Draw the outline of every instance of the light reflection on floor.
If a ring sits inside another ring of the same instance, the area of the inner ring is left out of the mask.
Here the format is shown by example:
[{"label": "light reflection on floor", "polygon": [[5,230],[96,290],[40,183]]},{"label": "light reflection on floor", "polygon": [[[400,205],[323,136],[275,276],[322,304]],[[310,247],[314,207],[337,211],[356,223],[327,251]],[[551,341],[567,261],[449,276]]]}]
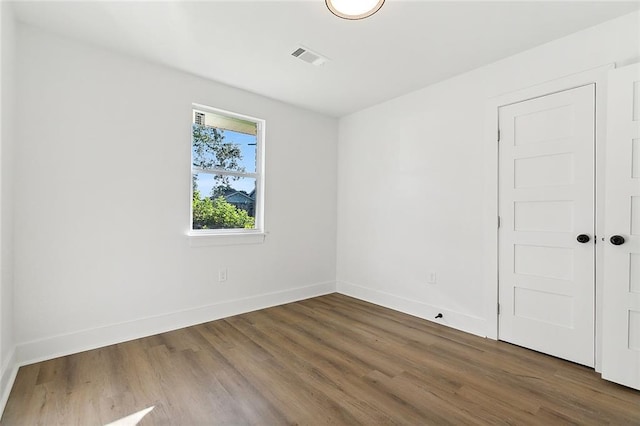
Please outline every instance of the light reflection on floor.
[{"label": "light reflection on floor", "polygon": [[156,406],[151,406],[151,407],[141,410],[135,413],[117,420],[113,422],[104,426],[134,426],[138,424],[142,419],[146,415],[153,410]]}]

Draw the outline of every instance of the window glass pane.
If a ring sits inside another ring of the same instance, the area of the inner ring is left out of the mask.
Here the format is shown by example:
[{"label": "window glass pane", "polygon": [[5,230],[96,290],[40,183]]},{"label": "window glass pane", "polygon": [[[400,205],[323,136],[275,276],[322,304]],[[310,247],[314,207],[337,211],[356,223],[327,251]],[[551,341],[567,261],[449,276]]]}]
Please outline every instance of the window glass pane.
[{"label": "window glass pane", "polygon": [[199,173],[193,175],[193,197],[192,201],[193,217],[193,229],[227,229],[240,228],[255,229],[256,178],[239,177],[217,174]]},{"label": "window glass pane", "polygon": [[216,168],[232,171],[252,173],[256,173],[256,159],[257,139],[256,135],[246,134],[230,130],[225,130],[218,128],[201,125],[193,123],[192,132],[192,162],[193,166],[207,169]]},{"label": "window glass pane", "polygon": [[225,131],[225,140],[239,148],[240,152],[240,157],[239,162],[244,171],[250,173],[256,173],[256,160],[257,138],[255,135],[251,135],[230,131]]}]

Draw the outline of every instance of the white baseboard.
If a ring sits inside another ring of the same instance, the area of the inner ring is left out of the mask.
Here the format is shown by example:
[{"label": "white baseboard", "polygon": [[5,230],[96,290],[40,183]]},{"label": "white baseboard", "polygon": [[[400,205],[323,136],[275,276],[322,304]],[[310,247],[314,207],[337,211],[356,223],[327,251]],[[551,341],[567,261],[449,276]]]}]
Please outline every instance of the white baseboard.
[{"label": "white baseboard", "polygon": [[[482,337],[487,337],[486,328],[486,319],[445,309],[414,300],[372,289],[355,284],[343,281],[337,281],[337,292],[349,296],[365,301],[414,316],[431,321]],[[435,319],[435,316],[439,313],[443,313],[443,318]]]},{"label": "white baseboard", "polygon": [[197,308],[100,327],[23,343],[17,345],[14,364],[18,366],[26,365],[54,358],[166,332],[231,316],[327,294],[335,292],[336,285],[334,281],[329,281],[306,286],[203,306]]},{"label": "white baseboard", "polygon": [[3,413],[16,377],[19,366],[16,361],[16,351],[14,347],[1,367],[0,372],[0,416]]}]

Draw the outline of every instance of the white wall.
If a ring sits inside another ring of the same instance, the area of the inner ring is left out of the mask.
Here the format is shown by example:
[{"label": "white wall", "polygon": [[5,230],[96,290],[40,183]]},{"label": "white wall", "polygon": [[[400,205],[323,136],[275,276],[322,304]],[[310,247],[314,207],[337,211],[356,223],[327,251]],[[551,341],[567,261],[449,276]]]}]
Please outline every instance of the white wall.
[{"label": "white wall", "polygon": [[[610,63],[625,64],[637,60],[640,53],[640,13],[633,13],[547,44],[340,119],[338,164],[338,291],[430,319],[438,312],[444,313],[443,323],[484,336],[496,312],[486,312],[485,289],[492,284],[486,282],[487,270],[496,266],[485,260],[485,229],[495,227],[495,216],[485,217],[488,203],[496,203],[496,198],[485,197],[484,138],[485,104],[489,98]],[[426,284],[429,270],[437,273],[437,285]]]},{"label": "white wall", "polygon": [[5,3],[0,3],[0,154],[0,412],[6,402],[15,371],[14,365],[14,355],[15,345],[13,329],[14,325],[13,318],[14,311],[13,298],[13,210],[12,164],[14,137],[13,119],[15,94],[15,75],[14,71],[15,61],[15,27],[11,8]]},{"label": "white wall", "polygon": [[[20,361],[31,361],[111,343],[320,294],[335,291],[337,120],[266,98],[69,40],[21,24],[18,29],[18,93],[16,121],[19,144],[15,153],[15,331]],[[266,241],[261,245],[203,246],[188,239],[190,175],[190,126],[192,102],[266,119]],[[217,283],[218,268],[228,268],[228,282]]]}]

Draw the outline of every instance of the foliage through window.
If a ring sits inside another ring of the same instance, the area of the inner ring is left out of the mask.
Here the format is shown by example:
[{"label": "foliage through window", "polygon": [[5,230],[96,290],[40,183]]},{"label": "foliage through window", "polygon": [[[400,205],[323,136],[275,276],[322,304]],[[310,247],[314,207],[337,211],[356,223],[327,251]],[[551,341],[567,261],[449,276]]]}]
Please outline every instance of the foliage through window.
[{"label": "foliage through window", "polygon": [[192,117],[192,197],[191,203],[192,229],[195,233],[244,232],[251,230],[262,230],[262,216],[262,121],[194,105]]}]

